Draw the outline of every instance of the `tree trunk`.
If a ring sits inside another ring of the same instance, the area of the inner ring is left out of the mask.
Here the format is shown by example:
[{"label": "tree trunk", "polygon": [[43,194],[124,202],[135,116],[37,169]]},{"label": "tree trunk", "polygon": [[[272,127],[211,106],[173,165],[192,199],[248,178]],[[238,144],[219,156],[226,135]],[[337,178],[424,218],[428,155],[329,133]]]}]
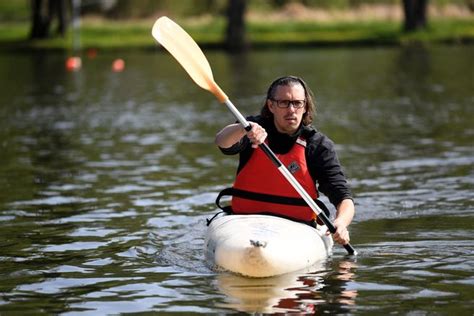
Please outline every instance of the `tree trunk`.
[{"label": "tree trunk", "polygon": [[56,16],[58,23],[56,33],[62,36],[64,36],[66,31],[67,25],[67,19],[66,0],[49,0],[49,12],[50,20],[54,18]]},{"label": "tree trunk", "polygon": [[404,23],[404,30],[408,32],[415,31],[421,28],[425,28],[427,20],[426,15],[427,4],[428,0],[403,0],[403,6],[405,18]]},{"label": "tree trunk", "polygon": [[228,0],[227,15],[228,25],[227,23],[226,38],[226,48],[231,52],[240,52],[246,49],[248,45],[245,34],[245,22],[246,0]]},{"label": "tree trunk", "polygon": [[30,38],[35,39],[40,39],[48,37],[49,27],[49,22],[46,15],[44,6],[42,0],[32,0],[32,26],[30,34]]},{"label": "tree trunk", "polygon": [[66,4],[67,0],[50,0],[46,1],[40,0],[32,0],[32,25],[30,35],[30,39],[41,39],[48,38],[50,34],[51,21],[55,18],[57,18],[58,22],[56,33],[64,37],[67,27],[67,6]]}]

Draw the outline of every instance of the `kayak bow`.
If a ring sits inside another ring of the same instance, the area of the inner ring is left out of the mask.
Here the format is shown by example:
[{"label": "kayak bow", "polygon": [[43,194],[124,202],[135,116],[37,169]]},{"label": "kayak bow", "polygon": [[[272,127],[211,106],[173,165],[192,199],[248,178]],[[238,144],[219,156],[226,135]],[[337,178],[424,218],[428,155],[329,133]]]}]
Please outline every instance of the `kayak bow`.
[{"label": "kayak bow", "polygon": [[326,226],[314,227],[275,216],[263,215],[226,215],[218,217],[211,222],[208,228],[205,241],[206,257],[210,265],[216,268],[251,277],[267,277],[279,275],[303,269],[311,266],[321,260],[325,259],[332,251],[333,241],[330,235],[326,235]]}]

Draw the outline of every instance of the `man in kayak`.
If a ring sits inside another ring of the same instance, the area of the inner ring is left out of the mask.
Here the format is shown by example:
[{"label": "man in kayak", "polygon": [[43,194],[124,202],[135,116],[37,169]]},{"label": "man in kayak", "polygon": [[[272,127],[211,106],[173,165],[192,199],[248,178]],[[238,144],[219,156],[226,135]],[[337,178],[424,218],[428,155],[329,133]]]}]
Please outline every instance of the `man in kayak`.
[{"label": "man in kayak", "polygon": [[312,92],[302,79],[294,76],[285,76],[275,80],[268,89],[266,99],[259,115],[247,118],[252,128],[247,133],[240,123],[227,125],[217,133],[215,142],[224,154],[232,155],[239,153],[239,163],[236,179],[233,186],[231,207],[233,212],[237,214],[269,213],[313,224],[317,217],[257,145],[265,142],[313,199],[318,198],[318,190],[326,195],[337,210],[334,225],[337,229],[333,236],[334,240],[341,244],[348,244],[350,239],[349,233],[347,228],[353,219],[355,209],[350,189],[336,154],[333,143],[328,137],[311,127],[315,108]]}]

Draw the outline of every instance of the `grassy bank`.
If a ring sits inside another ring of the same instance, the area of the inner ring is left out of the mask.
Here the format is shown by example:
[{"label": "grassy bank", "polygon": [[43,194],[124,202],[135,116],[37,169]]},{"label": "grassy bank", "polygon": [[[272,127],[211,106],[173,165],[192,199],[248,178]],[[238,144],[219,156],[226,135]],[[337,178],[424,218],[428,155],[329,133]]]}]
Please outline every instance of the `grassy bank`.
[{"label": "grassy bank", "polygon": [[[336,46],[353,45],[402,45],[409,42],[444,43],[474,43],[474,20],[470,18],[431,18],[427,29],[412,33],[403,33],[400,21],[389,19],[358,20],[342,19],[335,21],[300,20],[295,19],[282,22],[277,20],[249,19],[247,23],[247,34],[251,47],[257,48],[289,46],[319,46],[332,45]],[[154,19],[149,19],[122,21],[115,21],[88,18],[82,20],[79,32],[75,32],[70,28],[65,38],[56,38],[38,41],[28,41],[29,25],[25,23],[0,23],[0,49],[4,50],[51,49],[72,50],[73,37],[79,38],[82,49],[92,48],[103,49],[150,49],[157,46],[150,34]],[[178,19],[177,22],[181,24],[200,45],[208,47],[221,47],[224,38],[225,22],[223,18],[207,18],[198,19]]]},{"label": "grassy bank", "polygon": [[[305,22],[296,23],[287,25],[256,24],[248,26],[250,30],[249,34],[250,40],[257,45],[274,44],[278,43],[290,45],[298,44],[303,45],[362,45],[366,44],[375,45],[400,45],[409,42],[454,43],[462,43],[473,42],[474,38],[474,22],[469,20],[432,20],[426,30],[410,33],[404,33],[399,22],[387,21],[345,22],[317,24]],[[277,32],[271,30],[278,30]]]}]

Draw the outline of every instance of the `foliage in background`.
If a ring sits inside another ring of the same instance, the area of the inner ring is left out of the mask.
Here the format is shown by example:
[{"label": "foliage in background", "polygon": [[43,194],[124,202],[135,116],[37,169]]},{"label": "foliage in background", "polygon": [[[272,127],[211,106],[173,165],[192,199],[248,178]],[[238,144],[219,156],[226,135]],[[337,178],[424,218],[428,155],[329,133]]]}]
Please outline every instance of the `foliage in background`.
[{"label": "foliage in background", "polygon": [[[99,0],[85,0],[81,1],[81,14],[103,15],[109,18],[115,19],[130,18],[134,19],[151,17],[161,14],[166,14],[178,17],[184,17],[204,15],[222,15],[227,4],[227,0],[115,0],[103,2]],[[300,3],[310,8],[329,9],[348,9],[364,5],[384,4],[391,5],[400,5],[400,0],[248,0],[248,7],[249,11],[253,10],[260,11],[267,11],[280,9],[290,3]],[[30,20],[30,0],[19,0],[9,1],[5,0],[0,2],[0,23],[13,21],[26,22]],[[472,0],[430,0],[428,4],[441,7],[449,4],[453,5],[464,6],[472,5]],[[116,4],[109,8],[105,3]]]},{"label": "foliage in background", "polygon": [[29,21],[31,13],[30,12],[30,1],[24,0],[20,0],[16,1],[0,1],[0,22],[23,21]]}]

